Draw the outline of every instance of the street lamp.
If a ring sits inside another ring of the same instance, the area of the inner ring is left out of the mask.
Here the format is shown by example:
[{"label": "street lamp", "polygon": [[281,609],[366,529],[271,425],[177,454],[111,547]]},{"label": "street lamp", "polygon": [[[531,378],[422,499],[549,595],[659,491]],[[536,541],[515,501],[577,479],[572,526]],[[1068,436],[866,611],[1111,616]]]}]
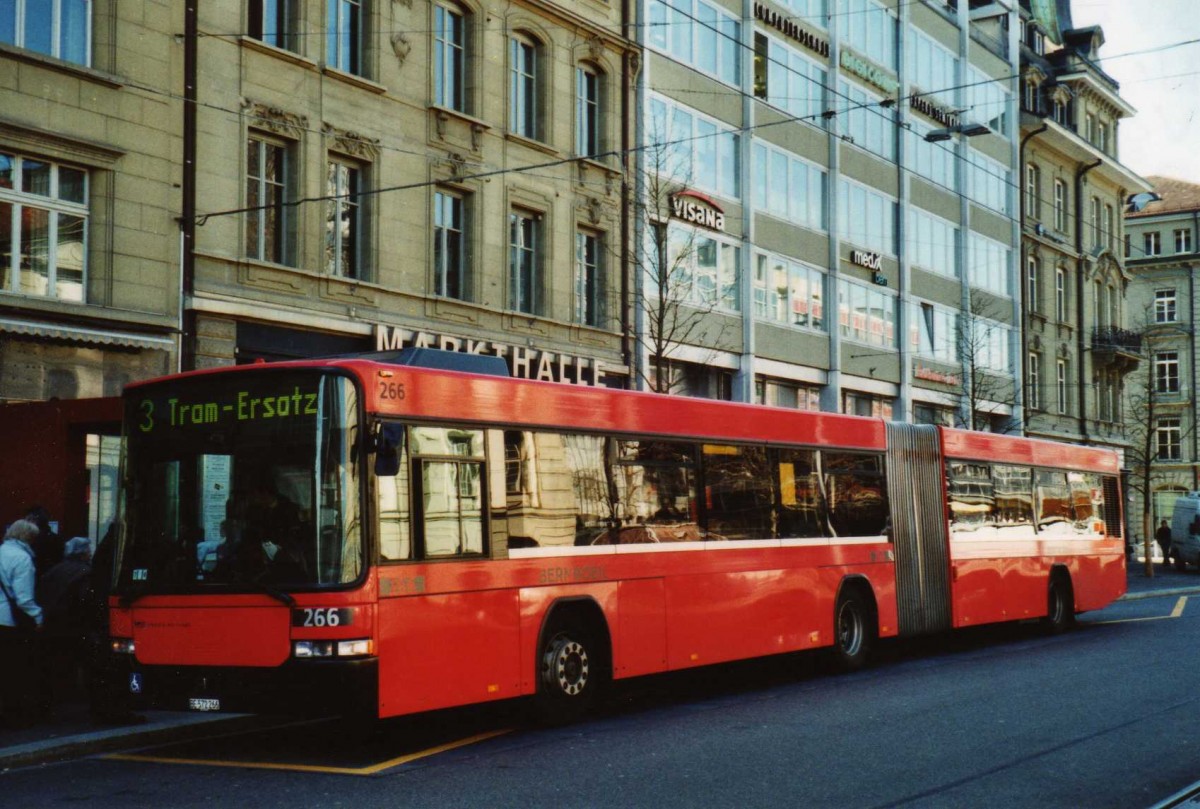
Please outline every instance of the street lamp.
[{"label": "street lamp", "polygon": [[948,140],[955,134],[960,134],[966,137],[973,137],[981,135],[990,134],[991,130],[986,125],[978,123],[971,123],[967,124],[960,124],[950,127],[931,130],[924,135],[924,139],[929,142],[936,142]]}]

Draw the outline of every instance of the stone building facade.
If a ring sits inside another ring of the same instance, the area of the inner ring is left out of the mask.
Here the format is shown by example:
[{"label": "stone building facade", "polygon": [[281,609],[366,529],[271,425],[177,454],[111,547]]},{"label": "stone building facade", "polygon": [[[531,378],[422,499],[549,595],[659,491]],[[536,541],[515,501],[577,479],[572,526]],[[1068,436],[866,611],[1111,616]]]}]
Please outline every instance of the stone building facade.
[{"label": "stone building facade", "polygon": [[1026,388],[1027,435],[1111,447],[1122,453],[1128,445],[1121,398],[1127,375],[1138,366],[1140,347],[1137,320],[1124,300],[1130,279],[1122,249],[1122,207],[1127,196],[1147,190],[1146,182],[1120,162],[1117,145],[1120,121],[1136,112],[1120,97],[1118,84],[1098,66],[1104,33],[1097,27],[1072,29],[1069,3],[1037,4],[1036,14],[1025,1],[1022,13],[1021,138],[1022,282],[1024,297],[1022,333]]},{"label": "stone building facade", "polygon": [[0,8],[0,403],[56,398],[69,399],[117,395],[125,383],[176,369],[179,317],[179,239],[180,47],[171,36],[180,29],[174,2],[128,4],[99,0],[93,3],[9,3]]},{"label": "stone building facade", "polygon": [[1126,264],[1132,277],[1128,295],[1128,310],[1138,316],[1142,338],[1143,364],[1128,386],[1126,407],[1141,446],[1133,451],[1130,466],[1135,479],[1149,473],[1149,510],[1144,509],[1143,485],[1134,494],[1130,517],[1140,532],[1144,513],[1154,526],[1163,518],[1170,520],[1175,499],[1182,493],[1200,489],[1200,435],[1197,431],[1197,352],[1196,333],[1200,257],[1196,247],[1200,232],[1200,184],[1159,176],[1146,178],[1153,190],[1134,195],[1125,215],[1126,238],[1125,243]]},{"label": "stone building facade", "polygon": [[195,263],[184,268],[187,364],[198,367],[419,345],[503,355],[516,375],[580,384],[627,385],[623,217],[628,95],[634,53],[623,36],[619,5],[595,0],[525,3],[323,0],[264,3],[204,2],[198,23]]}]

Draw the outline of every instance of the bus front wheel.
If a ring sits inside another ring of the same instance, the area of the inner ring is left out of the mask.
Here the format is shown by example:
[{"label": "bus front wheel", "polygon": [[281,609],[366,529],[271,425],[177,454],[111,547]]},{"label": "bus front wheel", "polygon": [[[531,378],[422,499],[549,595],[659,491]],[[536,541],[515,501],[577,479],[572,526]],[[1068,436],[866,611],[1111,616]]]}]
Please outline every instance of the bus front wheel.
[{"label": "bus front wheel", "polygon": [[595,699],[605,678],[605,665],[596,634],[577,624],[557,621],[547,628],[539,656],[539,679],[536,697],[536,712],[541,721],[550,724],[562,724],[576,720],[587,711]]}]

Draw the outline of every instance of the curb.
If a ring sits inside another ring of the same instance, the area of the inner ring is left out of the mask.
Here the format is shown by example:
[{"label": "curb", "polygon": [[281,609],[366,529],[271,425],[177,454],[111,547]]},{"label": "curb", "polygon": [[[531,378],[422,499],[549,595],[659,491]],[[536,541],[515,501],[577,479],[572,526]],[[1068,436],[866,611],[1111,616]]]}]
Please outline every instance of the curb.
[{"label": "curb", "polygon": [[213,735],[251,730],[264,725],[264,717],[250,714],[227,714],[216,717],[163,712],[160,719],[150,712],[150,721],[142,725],[111,728],[36,741],[0,750],[0,773],[15,768],[47,764],[86,756],[131,749],[165,741],[189,741]]}]

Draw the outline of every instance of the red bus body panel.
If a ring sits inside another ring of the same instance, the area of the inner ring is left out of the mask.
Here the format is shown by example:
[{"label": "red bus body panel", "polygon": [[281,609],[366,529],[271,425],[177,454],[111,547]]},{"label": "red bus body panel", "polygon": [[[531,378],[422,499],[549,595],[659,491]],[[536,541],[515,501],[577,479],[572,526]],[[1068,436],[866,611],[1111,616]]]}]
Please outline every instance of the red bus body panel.
[{"label": "red bus body panel", "polygon": [[[264,595],[149,597],[113,612],[113,634],[134,637],[140,662],[179,665],[276,666],[297,639],[372,637],[379,663],[379,716],[388,716],[531,694],[537,690],[538,640],[551,607],[564,600],[586,600],[602,612],[611,641],[613,677],[619,678],[832,645],[834,609],[839,589],[850,577],[865,580],[875,598],[881,637],[899,634],[894,549],[885,538],[831,539],[510,549],[508,559],[387,564],[372,568],[364,587],[353,592],[295,593],[298,607],[353,605],[360,618],[353,627],[305,628],[290,625],[288,609]],[[409,368],[360,360],[331,360],[197,371],[186,376],[304,368],[341,370],[362,380],[366,413],[440,422],[674,436],[718,442],[794,444],[885,452],[886,424],[866,418]],[[952,624],[957,627],[1046,615],[1049,571],[1059,564],[1071,573],[1077,610],[1101,608],[1125,591],[1123,540],[1040,538],[1031,531],[1029,541],[949,542]],[[939,433],[944,457],[1118,474],[1116,456],[1111,452],[946,428]]]},{"label": "red bus body panel", "polygon": [[[1126,592],[1125,543],[1121,537],[1074,538],[1068,539],[1031,533],[1026,539],[962,540],[950,539],[951,581],[953,626],[962,627],[1004,621],[1044,617],[1048,611],[1047,595],[1051,569],[1063,566],[1070,574],[1077,612],[1103,608]],[[1118,456],[1110,451],[1027,438],[942,428],[943,454],[947,460],[984,461],[1119,475]]]}]

